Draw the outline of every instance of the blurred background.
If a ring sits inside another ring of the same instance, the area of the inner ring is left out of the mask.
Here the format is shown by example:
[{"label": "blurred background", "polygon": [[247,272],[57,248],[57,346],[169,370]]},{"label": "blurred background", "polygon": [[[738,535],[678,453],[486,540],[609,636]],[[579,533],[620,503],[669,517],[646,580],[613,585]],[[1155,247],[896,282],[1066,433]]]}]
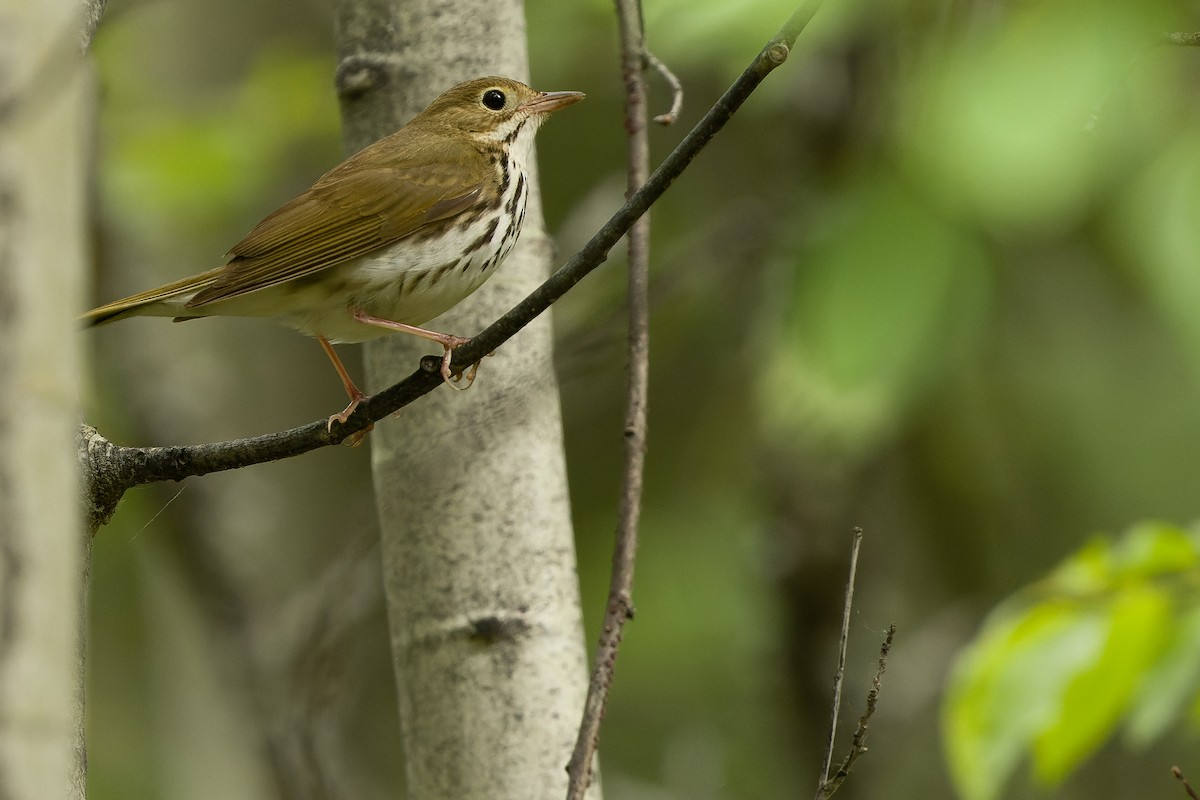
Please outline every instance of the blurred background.
[{"label": "blurred background", "polygon": [[[1164,32],[1200,30],[1198,0],[1010,0],[828,1],[799,45],[654,209],[651,440],[635,600],[601,745],[608,800],[811,797],[822,755],[852,528],[865,529],[848,661],[845,734],[861,711],[885,628],[899,627],[869,745],[841,796],[954,798],[937,722],[948,671],[991,607],[1092,539],[1148,519],[1190,524],[1200,504],[1200,49],[1163,45]],[[278,797],[281,780],[330,781],[328,796],[396,798],[402,771],[366,449],[330,448],[292,461],[132,491],[95,544],[89,650],[89,795],[95,799]],[[97,303],[208,268],[259,219],[341,159],[330,12],[320,0],[111,0],[94,46],[100,87],[95,226]],[[134,320],[93,331],[88,421],[120,444],[181,444],[260,434],[320,419],[346,402],[316,344],[268,322]],[[608,2],[527,2],[533,85],[587,91],[588,101],[548,125],[538,142],[547,227],[568,256],[620,205],[624,182],[624,142],[615,25]],[[614,257],[554,307],[572,494],[589,644],[604,608],[619,470],[624,374],[623,254]],[[645,0],[648,46],[682,78],[686,99],[678,125],[652,131],[655,162],[668,152],[793,11],[792,0]],[[1200,775],[1195,728],[1182,725],[1143,748],[1111,742],[1051,793],[1020,773],[1004,797],[1183,797],[1167,771],[1174,762]],[[651,75],[652,114],[667,110],[670,93]],[[295,763],[325,765],[298,776]]]}]

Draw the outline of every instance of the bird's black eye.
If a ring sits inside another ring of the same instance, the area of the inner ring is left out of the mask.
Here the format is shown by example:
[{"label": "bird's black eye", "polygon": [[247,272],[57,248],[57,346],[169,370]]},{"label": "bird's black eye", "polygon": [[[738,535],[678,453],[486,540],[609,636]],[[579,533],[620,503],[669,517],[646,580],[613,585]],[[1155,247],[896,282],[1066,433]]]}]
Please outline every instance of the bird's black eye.
[{"label": "bird's black eye", "polygon": [[490,89],[483,94],[482,101],[485,107],[493,111],[498,111],[505,107],[506,98],[504,93],[497,89]]}]

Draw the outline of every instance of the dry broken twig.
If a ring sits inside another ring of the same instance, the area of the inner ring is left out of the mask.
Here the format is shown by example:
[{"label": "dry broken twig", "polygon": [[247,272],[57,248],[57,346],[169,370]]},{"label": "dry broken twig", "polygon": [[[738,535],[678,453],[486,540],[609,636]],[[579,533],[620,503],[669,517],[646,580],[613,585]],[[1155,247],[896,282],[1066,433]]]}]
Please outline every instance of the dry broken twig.
[{"label": "dry broken twig", "polygon": [[1173,775],[1183,786],[1189,797],[1193,800],[1200,800],[1200,797],[1192,787],[1178,766],[1173,766],[1171,770]]}]

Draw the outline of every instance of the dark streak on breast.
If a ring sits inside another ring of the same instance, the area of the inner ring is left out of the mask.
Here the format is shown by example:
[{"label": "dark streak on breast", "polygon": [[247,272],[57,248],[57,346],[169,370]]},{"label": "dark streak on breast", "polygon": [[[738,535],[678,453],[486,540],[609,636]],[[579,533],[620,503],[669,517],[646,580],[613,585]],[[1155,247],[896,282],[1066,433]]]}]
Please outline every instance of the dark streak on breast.
[{"label": "dark streak on breast", "polygon": [[525,193],[525,176],[523,172],[518,176],[516,189],[512,197],[506,206],[505,210],[508,215],[515,217],[518,212],[518,206]]},{"label": "dark streak on breast", "polygon": [[506,144],[511,145],[520,134],[526,123],[523,122],[508,133],[503,141]]}]

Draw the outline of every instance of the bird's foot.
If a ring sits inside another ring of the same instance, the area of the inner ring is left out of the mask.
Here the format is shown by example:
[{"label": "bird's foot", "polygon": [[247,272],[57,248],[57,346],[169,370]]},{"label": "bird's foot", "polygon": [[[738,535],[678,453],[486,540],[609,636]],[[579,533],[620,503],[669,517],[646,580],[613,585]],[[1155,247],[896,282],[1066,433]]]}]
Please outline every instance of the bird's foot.
[{"label": "bird's foot", "polygon": [[441,363],[441,374],[445,382],[453,389],[460,391],[464,391],[473,385],[480,363],[478,361],[465,369],[455,373],[451,371],[451,361],[454,349],[471,340],[459,337],[449,337],[454,339],[454,343],[444,342],[445,351]]},{"label": "bird's foot", "polygon": [[[362,401],[369,397],[356,388],[351,395],[351,401],[341,412],[331,415],[327,421],[327,431],[331,431],[334,422],[344,425]],[[349,435],[342,443],[352,447],[358,446],[373,428],[373,423],[364,428]]]},{"label": "bird's foot", "polygon": [[[449,372],[449,366],[450,350],[443,356],[443,362],[442,373],[445,380],[452,388],[462,391],[470,387],[474,381],[482,361],[476,361],[471,366],[455,375]],[[464,377],[466,380],[466,384],[461,386],[457,385]],[[488,352],[485,357],[490,357],[494,356],[494,352]]]},{"label": "bird's foot", "polygon": [[[343,411],[330,416],[327,421],[327,431],[331,432],[334,420],[344,425],[360,403],[368,397],[355,384],[330,343],[327,339],[321,336],[316,336],[318,341],[334,366],[351,401]],[[358,446],[373,427],[373,423],[366,428],[355,432],[342,441],[349,446]]]}]

